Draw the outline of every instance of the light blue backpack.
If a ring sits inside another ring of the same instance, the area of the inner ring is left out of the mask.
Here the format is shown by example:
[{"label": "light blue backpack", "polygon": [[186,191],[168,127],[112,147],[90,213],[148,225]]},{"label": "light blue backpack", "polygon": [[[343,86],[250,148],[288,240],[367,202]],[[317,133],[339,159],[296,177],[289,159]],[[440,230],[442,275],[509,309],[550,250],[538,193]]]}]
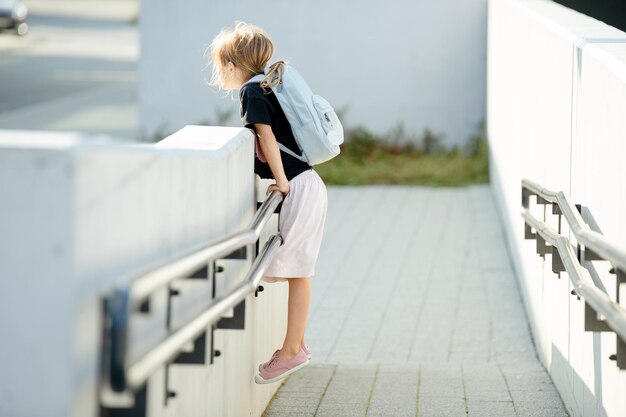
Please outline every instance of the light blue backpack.
[{"label": "light blue backpack", "polygon": [[[296,141],[301,151],[301,157],[280,143],[278,145],[281,150],[310,165],[320,164],[331,159],[340,153],[339,145],[344,141],[343,127],[331,105],[323,97],[314,94],[302,76],[291,66],[285,64],[281,82],[277,87],[272,89],[286,117],[290,124]],[[262,81],[265,75],[259,73],[244,84]],[[267,74],[269,68],[264,70]]]}]

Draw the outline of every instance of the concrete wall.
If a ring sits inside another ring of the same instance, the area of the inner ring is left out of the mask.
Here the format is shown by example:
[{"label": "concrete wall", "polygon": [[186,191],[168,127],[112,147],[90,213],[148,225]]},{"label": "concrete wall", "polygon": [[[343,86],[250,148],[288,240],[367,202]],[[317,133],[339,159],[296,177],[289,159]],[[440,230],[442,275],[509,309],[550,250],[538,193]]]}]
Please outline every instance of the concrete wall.
[{"label": "concrete wall", "polygon": [[464,143],[485,116],[486,0],[454,0],[430,1],[398,0],[386,2],[348,0],[344,1],[289,2],[272,0],[261,3],[250,0],[214,3],[201,0],[190,0],[183,3],[161,0],[142,2],[140,19],[141,57],[139,64],[139,102],[140,124],[146,136],[158,130],[171,131],[185,124],[194,124],[202,120],[217,122],[217,112],[232,111],[231,126],[239,125],[239,105],[214,93],[203,81],[211,77],[202,54],[222,27],[233,25],[236,19],[260,25],[270,33],[277,47],[275,58],[286,58],[301,71],[316,92],[324,96],[337,108],[346,110],[345,126],[361,124],[376,132],[385,132],[402,122],[409,133],[421,134],[424,128],[445,134],[444,140],[448,145]]},{"label": "concrete wall", "polygon": [[[488,115],[487,119],[492,184],[508,236],[538,351],[572,416],[623,416],[626,409],[626,371],[620,371],[609,357],[616,350],[614,334],[583,332],[584,303],[570,295],[571,286],[565,272],[559,280],[551,271],[551,256],[546,254],[545,261],[535,253],[535,240],[523,240],[523,221],[521,217],[521,178],[528,178],[550,189],[566,191],[575,203],[583,204],[583,217],[590,225],[626,250],[626,176],[623,169],[626,155],[626,33],[546,0],[490,0],[488,16]],[[609,262],[584,262],[594,279],[615,298],[615,276],[608,273]],[[555,226],[557,219],[549,210],[536,209],[536,215]]]},{"label": "concrete wall", "polygon": [[[98,415],[98,372],[101,337],[101,299],[117,284],[126,282],[152,266],[173,258],[192,247],[243,228],[256,211],[252,135],[247,129],[188,127],[155,146],[127,144],[66,133],[7,131],[0,132],[0,275],[3,289],[0,293],[0,371],[0,416],[23,417],[86,417]],[[266,284],[266,291],[246,299],[246,330],[215,330],[213,344],[222,354],[213,365],[175,365],[170,368],[169,387],[178,394],[164,407],[164,371],[158,370],[148,384],[148,416],[260,416],[278,385],[259,386],[252,381],[257,366],[281,344],[286,324],[286,286]],[[166,290],[160,290],[151,299],[151,315],[132,318],[132,356],[138,356],[165,335]],[[179,280],[171,284],[182,292],[173,302],[173,324],[178,325],[211,302],[211,280]],[[219,260],[226,270],[216,276],[217,296],[243,277],[251,262],[239,260]],[[276,219],[271,226],[276,230]]]}]

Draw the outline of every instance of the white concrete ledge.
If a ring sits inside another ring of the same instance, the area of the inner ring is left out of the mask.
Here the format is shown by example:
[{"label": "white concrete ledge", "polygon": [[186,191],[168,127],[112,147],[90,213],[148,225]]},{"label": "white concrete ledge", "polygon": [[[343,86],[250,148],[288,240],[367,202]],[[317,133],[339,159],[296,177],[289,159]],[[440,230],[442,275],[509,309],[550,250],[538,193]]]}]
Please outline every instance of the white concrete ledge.
[{"label": "white concrete ledge", "polygon": [[[16,417],[88,417],[97,415],[97,389],[101,332],[101,301],[114,285],[132,280],[135,276],[194,247],[243,228],[256,211],[253,136],[248,129],[189,126],[154,146],[74,133],[22,131],[1,131],[0,138],[0,273],[3,289],[0,293],[0,326],[3,341],[0,345],[0,415]],[[217,331],[213,346],[223,353],[216,366],[171,367],[171,385],[180,394],[164,408],[163,371],[157,373],[149,385],[150,416],[190,415],[190,410],[203,410],[207,416],[238,403],[231,394],[245,395],[251,400],[237,406],[243,414],[260,415],[276,387],[256,388],[252,380],[254,367],[283,336],[283,316],[276,313],[287,306],[281,289],[264,292],[264,302],[248,300],[245,332]],[[137,356],[165,335],[166,290],[156,292],[151,301],[152,313],[131,323]],[[183,295],[174,303],[173,323],[181,323],[193,308],[206,306],[211,298],[211,280],[175,283]],[[251,261],[223,260],[224,272],[216,276],[215,288],[218,294],[242,276]],[[263,350],[255,347],[256,337],[264,339]],[[228,386],[236,382],[239,391]]]}]

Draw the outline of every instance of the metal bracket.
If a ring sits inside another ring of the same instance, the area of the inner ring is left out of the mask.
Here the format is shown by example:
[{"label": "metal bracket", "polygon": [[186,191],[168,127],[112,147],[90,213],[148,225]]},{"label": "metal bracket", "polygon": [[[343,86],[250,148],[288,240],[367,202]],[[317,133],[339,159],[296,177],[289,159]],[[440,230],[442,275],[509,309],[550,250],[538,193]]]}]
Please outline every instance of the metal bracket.
[{"label": "metal bracket", "polygon": [[537,202],[537,204],[544,204],[542,205],[552,204],[552,203],[542,197],[538,195],[536,196]]},{"label": "metal bracket", "polygon": [[116,408],[100,406],[99,417],[146,417],[147,409],[147,385],[145,385],[134,394],[134,405],[129,408]]},{"label": "metal bracket", "polygon": [[167,287],[168,290],[166,312],[166,327],[168,331],[171,330],[172,312],[172,303],[171,301],[173,297],[180,295],[180,291],[179,290],[172,287],[171,284],[168,284]]},{"label": "metal bracket", "polygon": [[210,364],[214,364],[214,358],[217,357],[221,356],[221,351],[214,349],[214,337],[215,325],[212,325],[211,328],[210,349]]},{"label": "metal bracket", "polygon": [[626,281],[626,274],[625,274],[620,270],[616,268],[612,268],[609,272],[610,273],[614,273],[616,276],[615,284],[616,286],[616,301],[619,305],[620,301],[620,290],[621,284],[625,283]]},{"label": "metal bracket", "polygon": [[605,321],[598,319],[596,311],[585,301],[585,320],[584,327],[585,331],[598,332],[612,332],[613,330],[607,325]]},{"label": "metal bracket", "polygon": [[[208,265],[200,268],[189,275],[186,279],[202,279],[207,280],[209,277],[209,269]],[[136,312],[145,313],[150,313],[150,299],[149,297],[141,303],[139,308]]]},{"label": "metal bracket", "polygon": [[544,238],[538,233],[537,232],[536,241],[536,253],[545,258],[545,254],[551,253],[551,245],[546,244],[546,242]]},{"label": "metal bracket", "polygon": [[562,220],[562,213],[558,203],[551,203],[552,207],[552,214],[559,216],[557,217],[558,223],[557,230],[560,235],[561,233],[562,226],[561,228]]},{"label": "metal bracket", "polygon": [[264,291],[264,287],[261,285],[259,285],[255,291],[255,297],[258,297],[258,294],[263,291]]},{"label": "metal bracket", "polygon": [[150,313],[150,298],[148,298],[141,303],[137,312],[141,313],[146,314]]},{"label": "metal bracket", "polygon": [[171,363],[170,365],[169,363],[165,365],[164,374],[164,401],[163,406],[167,406],[170,399],[176,397],[177,393],[169,388],[169,375]]},{"label": "metal bracket", "polygon": [[605,260],[601,257],[591,249],[585,246],[584,250],[583,257],[585,261]]},{"label": "metal bracket", "polygon": [[529,206],[529,199],[532,194],[533,196],[533,193],[529,190],[526,188],[522,187],[522,205],[524,208],[528,208]]},{"label": "metal bracket", "polygon": [[203,279],[208,280],[209,278],[209,269],[208,265],[205,265],[205,266],[195,271],[189,276],[188,275],[187,279]]},{"label": "metal bracket", "polygon": [[204,365],[206,362],[206,341],[207,333],[203,332],[194,340],[193,345],[193,350],[190,352],[182,352],[173,360],[172,364],[181,364]]},{"label": "metal bracket", "polygon": [[217,273],[223,272],[224,269],[223,266],[217,266],[215,261],[213,261],[212,264],[213,265],[212,270],[212,284],[211,282],[212,288],[211,293],[211,297],[213,300],[216,296],[216,277]]},{"label": "metal bracket", "polygon": [[553,246],[552,247],[552,272],[555,273],[565,272],[566,270],[557,247]]},{"label": "metal bracket", "polygon": [[[188,277],[186,279],[208,279],[208,266],[201,268]],[[150,313],[150,296],[142,302],[136,312],[146,314]],[[169,316],[169,310],[170,308],[169,303],[169,299],[173,296],[178,295],[178,291],[168,286],[168,292],[169,290],[168,299],[168,318]]]},{"label": "metal bracket", "polygon": [[620,335],[616,335],[617,342],[616,351],[616,363],[619,369],[622,370],[626,369],[626,343],[618,336]]},{"label": "metal bracket", "polygon": [[234,307],[233,312],[233,317],[223,317],[217,322],[216,327],[218,329],[236,329],[241,330],[245,329],[245,298],[238,305]]},{"label": "metal bracket", "polygon": [[193,350],[190,352],[181,352],[172,362],[165,365],[164,388],[164,405],[167,406],[169,400],[176,397],[177,393],[169,388],[169,376],[170,366],[175,365],[202,365],[206,364],[206,342],[207,332],[205,331],[196,338],[193,343]]},{"label": "metal bracket", "polygon": [[[180,352],[172,362],[164,364],[164,406],[167,406],[169,401],[177,395],[176,391],[170,389],[169,384],[169,377],[170,367],[174,364],[206,364],[206,332],[204,332],[196,338],[193,343],[194,349],[190,352]],[[171,331],[172,323],[172,298],[180,295],[180,291],[169,284],[167,286],[168,293],[167,295],[166,318],[166,328]],[[207,264],[190,275],[187,279],[208,279],[209,269]]]},{"label": "metal bracket", "polygon": [[242,260],[247,258],[247,247],[245,246],[238,249],[223,257],[223,259],[240,259]]}]

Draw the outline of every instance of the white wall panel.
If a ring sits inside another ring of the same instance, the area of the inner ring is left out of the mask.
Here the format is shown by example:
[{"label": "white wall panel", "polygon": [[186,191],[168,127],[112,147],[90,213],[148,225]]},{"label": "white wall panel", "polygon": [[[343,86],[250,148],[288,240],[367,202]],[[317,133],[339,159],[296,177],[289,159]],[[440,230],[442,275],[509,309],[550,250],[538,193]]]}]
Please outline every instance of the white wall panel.
[{"label": "white wall panel", "polygon": [[202,53],[222,27],[233,25],[236,19],[260,25],[270,33],[277,47],[276,58],[286,58],[301,71],[316,92],[326,97],[337,108],[346,110],[346,125],[362,124],[377,132],[385,132],[401,121],[410,132],[421,133],[425,127],[444,134],[447,145],[464,143],[485,117],[486,0],[464,0],[424,1],[396,0],[389,2],[336,1],[294,2],[272,0],[261,3],[249,0],[218,2],[192,0],[181,3],[163,0],[142,1],[140,22],[141,40],[141,57],[139,65],[140,126],[148,135],[161,128],[169,131],[205,119],[216,120],[216,111],[228,109],[233,112],[232,125],[240,124],[238,101],[229,101],[217,95],[203,83],[210,75]]},{"label": "white wall panel", "polygon": [[[508,236],[538,351],[570,412],[575,416],[622,416],[625,409],[626,372],[620,371],[608,357],[615,352],[615,335],[584,332],[584,303],[569,294],[571,287],[566,272],[559,278],[551,270],[551,255],[546,255],[545,261],[535,253],[535,240],[523,240],[523,221],[521,215],[521,178],[528,178],[550,189],[563,191],[583,206],[583,218],[596,230],[600,231],[626,250],[626,177],[623,173],[623,162],[626,158],[626,118],[626,33],[546,0],[490,0],[489,5],[488,32],[488,132],[490,151],[492,184]],[[607,273],[609,266],[607,262],[585,263],[594,279],[615,299],[615,277]],[[534,208],[535,214],[556,228],[557,217],[551,214],[551,206]],[[564,224],[563,229],[567,235],[569,229]]]}]

